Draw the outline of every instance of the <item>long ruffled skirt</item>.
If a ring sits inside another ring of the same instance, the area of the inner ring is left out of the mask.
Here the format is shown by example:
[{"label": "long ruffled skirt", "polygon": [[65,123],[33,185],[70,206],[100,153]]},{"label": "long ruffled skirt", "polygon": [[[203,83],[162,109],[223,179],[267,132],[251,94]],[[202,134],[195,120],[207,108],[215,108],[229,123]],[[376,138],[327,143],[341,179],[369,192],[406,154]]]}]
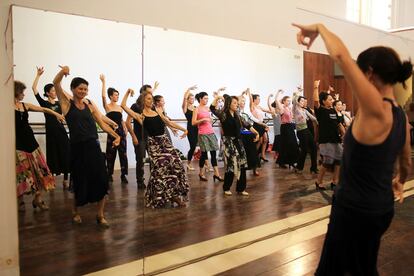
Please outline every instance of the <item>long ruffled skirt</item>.
[{"label": "long ruffled skirt", "polygon": [[55,188],[55,180],[48,167],[44,156],[40,148],[38,148],[31,153],[18,150],[16,150],[16,172],[17,196],[21,196],[25,194],[35,193],[35,192],[44,190],[47,191]]},{"label": "long ruffled skirt", "polygon": [[185,170],[178,151],[172,145],[167,135],[164,135],[158,136],[152,136],[148,137],[147,146],[151,162],[151,172],[145,195],[146,202],[146,206],[154,208],[164,207],[167,202],[171,202],[175,198],[181,198],[186,200],[189,190],[188,180],[186,175]]}]

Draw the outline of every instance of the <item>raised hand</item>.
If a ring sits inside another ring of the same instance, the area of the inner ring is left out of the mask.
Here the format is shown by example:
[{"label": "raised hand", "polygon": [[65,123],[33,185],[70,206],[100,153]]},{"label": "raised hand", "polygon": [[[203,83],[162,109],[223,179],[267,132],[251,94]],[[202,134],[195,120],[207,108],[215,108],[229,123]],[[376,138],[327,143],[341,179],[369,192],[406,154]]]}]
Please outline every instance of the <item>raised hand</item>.
[{"label": "raised hand", "polygon": [[133,97],[135,92],[134,91],[133,89],[129,88],[126,93],[129,94],[130,94],[131,97]]},{"label": "raised hand", "polygon": [[315,80],[314,83],[314,87],[319,87],[320,83],[320,80]]},{"label": "raised hand", "polygon": [[100,74],[99,79],[100,77],[101,82],[105,82],[105,75],[104,74]]},{"label": "raised hand", "polygon": [[223,87],[219,88],[217,92],[220,92],[226,90],[226,87]]},{"label": "raised hand", "polygon": [[318,26],[317,24],[309,25],[302,25],[294,23],[291,24],[299,29],[299,32],[297,34],[297,40],[298,44],[306,46],[308,50],[312,45],[314,41],[318,36],[319,35]]},{"label": "raised hand", "polygon": [[153,90],[156,90],[158,87],[160,83],[157,81],[155,81],[154,85]]},{"label": "raised hand", "polygon": [[36,67],[37,71],[37,76],[41,76],[44,72],[44,67]]},{"label": "raised hand", "polygon": [[69,75],[70,73],[70,68],[67,66],[63,66],[59,65],[59,66],[65,77]]},{"label": "raised hand", "polygon": [[190,87],[189,86],[188,91],[190,91],[198,89],[197,85],[194,85]]}]

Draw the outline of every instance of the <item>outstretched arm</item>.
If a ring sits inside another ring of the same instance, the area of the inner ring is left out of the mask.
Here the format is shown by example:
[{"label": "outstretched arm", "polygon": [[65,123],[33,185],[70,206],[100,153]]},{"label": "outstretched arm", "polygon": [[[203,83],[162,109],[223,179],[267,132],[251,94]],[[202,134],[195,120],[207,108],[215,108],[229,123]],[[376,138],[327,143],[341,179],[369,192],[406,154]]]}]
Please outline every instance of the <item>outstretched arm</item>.
[{"label": "outstretched arm", "polygon": [[97,112],[96,108],[93,104],[89,104],[88,107],[89,108],[90,108],[92,115],[94,119],[98,124],[103,131],[109,134],[116,139],[113,142],[113,147],[119,146],[121,137],[107,124],[102,120],[102,117],[100,112]]},{"label": "outstretched arm", "polygon": [[[340,38],[330,31],[323,24],[317,24],[305,26],[304,25],[292,24],[300,29],[297,35],[297,39],[298,43],[307,46],[308,50],[319,34],[320,34],[325,44],[327,50],[332,59],[339,65],[356,98],[360,108],[359,111],[364,119],[369,118],[374,118],[377,120],[382,121],[385,117],[384,107],[381,95],[374,86],[368,80],[352,58],[348,50]],[[304,39],[309,37],[309,42]]]},{"label": "outstretched arm", "polygon": [[197,85],[196,85],[189,87],[186,91],[184,95],[182,106],[183,113],[185,114],[187,110],[188,106],[187,101],[188,97],[191,92],[192,91],[196,89],[197,89]]},{"label": "outstretched arm", "polygon": [[37,106],[29,103],[25,103],[25,105],[29,111],[37,112],[41,112],[49,114],[55,116],[58,120],[59,121],[63,123],[64,121],[65,123],[65,118],[63,115],[56,112],[48,108],[42,107]]}]

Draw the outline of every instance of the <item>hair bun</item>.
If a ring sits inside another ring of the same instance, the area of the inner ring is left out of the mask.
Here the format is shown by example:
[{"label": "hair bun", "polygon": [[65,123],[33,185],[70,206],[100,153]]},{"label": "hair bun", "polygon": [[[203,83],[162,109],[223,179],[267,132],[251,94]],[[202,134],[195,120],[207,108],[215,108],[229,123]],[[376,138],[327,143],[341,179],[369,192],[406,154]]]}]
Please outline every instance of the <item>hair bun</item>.
[{"label": "hair bun", "polygon": [[412,76],[413,72],[413,66],[410,60],[406,60],[408,61],[404,61],[401,66],[400,69],[398,80],[398,82],[404,83],[404,81],[408,79],[408,78]]}]

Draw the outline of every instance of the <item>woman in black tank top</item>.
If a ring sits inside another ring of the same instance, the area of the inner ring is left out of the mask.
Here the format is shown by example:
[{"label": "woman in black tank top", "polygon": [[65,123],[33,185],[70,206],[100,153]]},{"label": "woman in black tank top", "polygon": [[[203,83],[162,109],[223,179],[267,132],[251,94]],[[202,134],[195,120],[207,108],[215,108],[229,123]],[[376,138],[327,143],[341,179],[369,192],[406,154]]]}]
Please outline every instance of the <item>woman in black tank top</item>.
[{"label": "woman in black tank top", "polygon": [[198,128],[197,126],[193,126],[192,123],[193,111],[195,107],[194,104],[195,99],[193,94],[191,92],[198,88],[196,87],[198,86],[193,86],[189,88],[185,92],[182,105],[182,110],[186,118],[187,122],[187,129],[188,133],[187,137],[190,145],[190,148],[187,154],[187,170],[196,170],[191,165],[191,163],[195,150],[197,146],[198,134]]},{"label": "woman in black tank top", "polygon": [[16,154],[16,172],[17,194],[19,202],[19,211],[25,211],[25,205],[23,199],[24,194],[34,194],[34,198],[32,202],[32,207],[46,210],[49,208],[41,198],[41,191],[47,191],[55,188],[55,180],[49,169],[44,156],[36,140],[28,121],[28,111],[43,112],[56,117],[59,122],[64,122],[64,117],[51,109],[40,107],[27,103],[23,103],[24,93],[26,86],[22,82],[16,81],[14,83],[15,108]]},{"label": "woman in black tank top", "polygon": [[146,206],[154,208],[165,207],[168,202],[176,203],[181,207],[185,206],[185,202],[188,198],[189,187],[187,177],[178,150],[173,147],[171,141],[165,133],[165,128],[167,125],[172,128],[185,132],[180,138],[184,138],[187,134],[187,130],[164,116],[161,109],[153,110],[153,98],[152,93],[144,92],[140,95],[140,100],[139,105],[143,107],[142,113],[137,113],[126,106],[127,99],[129,95],[133,96],[133,90],[129,89],[123,98],[121,106],[125,111],[142,125],[148,135],[147,142],[147,148],[150,158],[151,165],[150,168],[150,177],[146,188],[145,195]]},{"label": "woman in black tank top", "polygon": [[[101,73],[100,78],[102,85],[102,100],[103,106],[106,112],[106,116],[117,124],[118,126],[114,131],[121,137],[121,141],[119,147],[113,147],[112,144],[115,138],[108,134],[107,138],[106,149],[105,153],[106,157],[109,181],[113,181],[112,175],[113,175],[115,161],[117,152],[118,152],[120,162],[121,170],[121,183],[126,184],[128,183],[126,176],[128,173],[127,144],[126,137],[127,130],[125,122],[122,117],[123,110],[122,110],[121,106],[117,104],[119,97],[119,92],[115,89],[111,87],[106,90],[106,83],[105,76]],[[110,98],[110,102],[108,105],[106,98],[106,92]]]},{"label": "woman in black tank top", "polygon": [[[328,228],[320,261],[316,275],[378,275],[377,260],[381,237],[390,225],[394,212],[394,197],[399,197],[402,202],[403,186],[411,166],[411,150],[409,142],[409,125],[406,116],[396,102],[393,91],[393,85],[400,81],[405,87],[405,82],[412,74],[413,67],[410,61],[401,62],[399,56],[393,49],[379,46],[370,48],[362,52],[355,63],[342,41],[321,24],[305,26],[293,24],[300,29],[297,36],[298,42],[309,47],[320,33],[330,55],[340,67],[358,103],[359,108],[358,113],[345,135],[339,185],[335,192]],[[399,180],[392,183],[394,165],[398,157],[399,163]]]},{"label": "woman in black tank top", "polygon": [[90,101],[84,99],[88,91],[88,82],[81,78],[77,77],[73,79],[70,86],[73,94],[73,99],[64,93],[61,84],[63,77],[69,75],[69,67],[64,66],[56,76],[53,82],[58,97],[69,128],[71,147],[71,179],[72,177],[71,189],[75,195],[73,207],[73,223],[78,224],[82,222],[81,218],[78,212],[78,207],[90,203],[98,202],[98,207],[96,219],[99,226],[106,227],[110,227],[104,216],[105,197],[108,191],[108,178],[105,166],[104,158],[99,144],[96,123],[106,132],[115,138],[113,144],[114,148],[120,144],[120,136],[111,129],[102,119],[101,115]]}]

